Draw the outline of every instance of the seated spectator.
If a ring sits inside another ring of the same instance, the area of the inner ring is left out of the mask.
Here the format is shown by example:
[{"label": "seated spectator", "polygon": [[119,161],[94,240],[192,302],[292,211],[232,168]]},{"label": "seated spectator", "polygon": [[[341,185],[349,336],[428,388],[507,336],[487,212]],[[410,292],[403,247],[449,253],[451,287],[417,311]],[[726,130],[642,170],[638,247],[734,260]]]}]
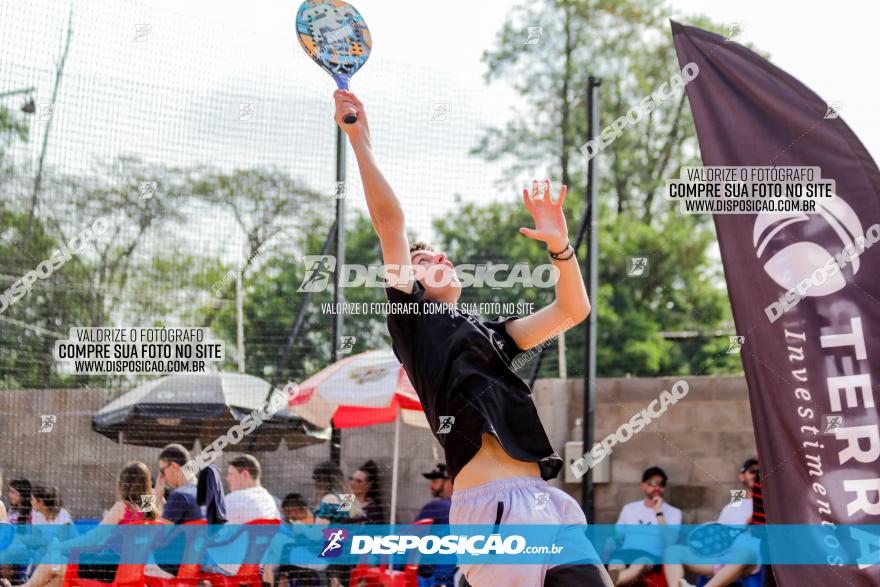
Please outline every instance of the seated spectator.
[{"label": "seated spectator", "polygon": [[[730,585],[745,577],[756,574],[761,570],[759,558],[760,541],[748,532],[744,532],[735,538],[724,555],[724,560],[733,562],[725,564],[680,564],[670,563],[664,564],[664,574],[669,587],[695,587],[684,579],[685,571],[711,578],[704,587],[721,587]],[[733,525],[744,525],[753,523],[753,517],[760,518],[754,522],[763,524],[763,505],[756,497],[753,501],[753,490],[757,490],[757,482],[759,472],[757,459],[751,458],[745,461],[739,472],[739,479],[746,489],[747,497],[737,506],[733,501],[723,508],[718,519],[719,523]],[[667,550],[666,560],[678,560],[695,556],[690,548],[684,545],[674,545]]]},{"label": "seated spectator", "polygon": [[351,520],[363,517],[363,512],[358,502],[347,490],[342,471],[331,461],[325,461],[316,466],[312,476],[316,490],[315,495],[320,497],[314,513],[316,524],[346,523]]},{"label": "seated spectator", "polygon": [[[162,519],[174,524],[178,524],[205,519],[204,510],[197,502],[197,490],[196,485],[188,480],[181,467],[192,459],[188,450],[180,444],[170,444],[161,451],[158,458],[159,473],[157,477],[155,491],[156,507]],[[170,488],[170,492],[165,499],[165,487]]]},{"label": "seated spectator", "polygon": [[[432,471],[422,474],[422,476],[430,481],[429,489],[433,499],[422,507],[415,520],[432,519],[434,525],[448,525],[453,487],[444,463],[438,463]],[[418,587],[433,587],[437,585],[448,586],[454,585],[454,579],[457,567],[453,565],[420,565],[418,571]]]},{"label": "seated spectator", "polygon": [[[152,508],[143,508],[142,503],[151,501],[153,490],[150,471],[144,463],[135,461],[126,465],[120,472],[117,482],[117,500],[101,521],[101,525],[124,525],[157,518]],[[108,583],[112,582],[117,570],[119,553],[108,550],[107,552],[82,554],[79,559],[79,578],[96,580]],[[66,565],[45,564],[37,566],[33,576],[25,583],[25,587],[40,587],[46,585],[60,584],[66,572]],[[92,536],[85,535],[55,545],[62,552],[78,546],[92,545]]]},{"label": "seated spectator", "polygon": [[741,467],[738,475],[739,481],[743,486],[745,493],[744,498],[738,502],[733,501],[724,507],[719,515],[718,522],[722,524],[737,525],[741,525],[748,524],[751,518],[752,512],[752,493],[755,477],[758,471],[758,460],[755,458],[748,458]]},{"label": "seated spectator", "polygon": [[[9,482],[7,497],[10,505],[7,518],[9,523],[19,525],[30,524],[32,516],[31,483],[26,479],[15,479]],[[27,567],[20,565],[3,565],[0,569],[0,577],[16,584],[22,584],[27,579]]]},{"label": "seated spectator", "polygon": [[350,476],[350,487],[358,505],[363,512],[361,520],[367,524],[386,524],[384,509],[381,500],[381,491],[378,467],[373,460],[368,460]]},{"label": "seated spectator", "polygon": [[[228,525],[241,525],[259,519],[281,519],[274,497],[261,485],[261,466],[257,459],[251,455],[246,454],[233,459],[228,463],[226,480],[230,491],[225,495],[225,502]],[[234,575],[238,572],[240,564],[219,563],[219,567],[227,573]]]},{"label": "seated spectator", "polygon": [[451,507],[452,483],[444,463],[440,463],[431,471],[421,475],[430,481],[429,490],[434,499],[423,506],[415,521],[428,518],[432,519],[434,524],[439,525],[449,525],[449,511]]},{"label": "seated spectator", "polygon": [[[644,499],[626,504],[622,509],[616,524],[623,539],[621,548],[614,552],[609,563],[608,570],[616,586],[629,585],[636,582],[644,572],[649,570],[662,559],[666,547],[676,543],[682,520],[682,511],[663,501],[668,478],[662,469],[655,466],[644,471],[640,486],[644,494]],[[669,531],[653,529],[641,530],[640,526],[670,526]]]},{"label": "seated spectator", "polygon": [[[13,565],[0,565],[0,581],[7,581],[15,576],[15,569]],[[0,500],[0,524],[7,524],[11,523],[9,519],[8,512],[5,504]],[[3,475],[1,470],[0,473],[0,489],[3,485]]]},{"label": "seated spectator", "polygon": [[[47,542],[60,541],[65,541],[76,535],[73,525],[73,519],[67,510],[63,508],[59,492],[56,487],[40,485],[33,485],[31,491],[32,512],[31,519],[35,534],[32,541],[31,537],[22,537],[22,543],[27,545],[31,550],[30,554],[33,561],[39,562],[45,554]],[[60,528],[47,530],[42,538],[38,539],[36,535],[40,533],[37,528],[41,526],[64,526]]]},{"label": "seated spectator", "polygon": [[282,502],[282,520],[288,523],[301,524],[314,524],[314,515],[309,511],[307,503],[301,494],[297,493],[288,493]]},{"label": "seated spectator", "polygon": [[[314,514],[316,524],[344,524],[363,518],[363,510],[353,494],[348,494],[343,474],[337,465],[331,461],[325,461],[316,466],[312,476],[316,489],[315,495],[320,496],[318,504]],[[350,567],[342,565],[330,565],[329,570],[331,587],[336,587],[349,584]]]},{"label": "seated spectator", "polygon": [[228,524],[243,524],[258,519],[281,519],[274,497],[261,485],[261,467],[257,459],[250,455],[245,454],[231,460],[228,465],[227,480],[229,491],[226,496],[226,504]]},{"label": "seated spectator", "polygon": [[[197,504],[197,486],[190,482],[181,468],[192,459],[188,450],[180,444],[169,444],[161,451],[158,458],[159,471],[154,492],[156,503],[148,505],[154,507],[159,518],[171,524],[181,524],[205,519],[204,508]],[[172,558],[185,549],[186,535],[180,534],[154,552],[158,565],[149,564],[145,570],[145,574],[169,579],[177,575],[180,565],[165,561],[168,557]],[[165,499],[166,488],[171,490]]]},{"label": "seated spectator", "polygon": [[[9,523],[8,514],[6,506],[1,499],[0,501],[0,523]],[[4,479],[2,470],[0,470],[0,489],[3,485],[3,479]]]},{"label": "seated spectator", "polygon": [[[282,564],[265,565],[263,581],[271,585],[305,587],[317,587],[322,584],[318,571],[326,569],[327,565],[301,565],[286,563],[298,553],[307,557],[321,544],[323,535],[313,532],[303,532],[295,531],[285,532],[282,528],[282,533],[278,535],[265,559],[276,560]],[[282,501],[282,522],[294,525],[314,525],[314,515],[309,511],[307,501],[298,493],[288,493]]]},{"label": "seated spectator", "polygon": [[70,514],[66,509],[62,507],[62,501],[58,489],[51,486],[36,485],[32,487],[31,499],[33,511],[32,516],[32,524],[37,525],[69,525],[74,523]]},{"label": "seated spectator", "polygon": [[8,519],[11,524],[27,524],[31,523],[32,506],[31,497],[32,487],[30,481],[23,479],[15,479],[10,482],[7,492],[7,496],[10,506],[8,513]]}]

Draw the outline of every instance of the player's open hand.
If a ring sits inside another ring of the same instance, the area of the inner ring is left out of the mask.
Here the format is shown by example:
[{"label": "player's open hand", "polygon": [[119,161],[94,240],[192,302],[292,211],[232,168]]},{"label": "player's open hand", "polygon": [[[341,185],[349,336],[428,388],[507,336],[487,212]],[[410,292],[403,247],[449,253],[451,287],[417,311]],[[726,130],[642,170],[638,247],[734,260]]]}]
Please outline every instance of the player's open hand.
[{"label": "player's open hand", "polygon": [[[361,101],[351,92],[347,90],[336,90],[333,94],[336,106],[335,120],[342,130],[352,139],[369,133],[365,109]],[[344,122],[344,118],[350,114],[356,114],[357,118],[357,122],[350,124]]]},{"label": "player's open hand", "polygon": [[520,227],[519,232],[528,237],[546,243],[550,251],[559,252],[568,244],[568,230],[562,207],[566,194],[567,186],[563,185],[557,201],[553,203],[551,195],[550,180],[546,179],[542,187],[537,180],[533,181],[531,193],[528,189],[523,189],[523,200],[535,223],[535,229]]}]

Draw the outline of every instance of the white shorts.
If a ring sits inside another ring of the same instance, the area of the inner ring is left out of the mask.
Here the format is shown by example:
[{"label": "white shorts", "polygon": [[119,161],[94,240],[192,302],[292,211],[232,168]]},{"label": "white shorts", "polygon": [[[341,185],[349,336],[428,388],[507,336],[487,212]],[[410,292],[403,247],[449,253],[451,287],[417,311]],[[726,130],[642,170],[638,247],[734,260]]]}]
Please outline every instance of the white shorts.
[{"label": "white shorts", "polygon": [[[491,482],[471,488],[453,491],[449,521],[451,525],[488,524],[586,525],[586,519],[578,503],[572,497],[537,477],[518,477]],[[603,586],[611,587],[611,581],[601,564],[562,565],[552,563],[549,556],[542,564],[514,565],[510,564],[460,565],[469,583],[474,587],[517,587],[572,586],[582,587]],[[600,557],[585,537],[578,553],[583,549],[583,560],[598,561]]]}]

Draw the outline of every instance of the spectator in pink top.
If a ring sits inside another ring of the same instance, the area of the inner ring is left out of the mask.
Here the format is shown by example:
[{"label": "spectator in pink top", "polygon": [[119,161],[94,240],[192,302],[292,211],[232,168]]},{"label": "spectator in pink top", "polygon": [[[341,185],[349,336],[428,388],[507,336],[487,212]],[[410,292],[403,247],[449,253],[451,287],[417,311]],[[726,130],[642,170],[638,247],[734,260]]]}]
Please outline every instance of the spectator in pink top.
[{"label": "spectator in pink top", "polygon": [[[156,519],[153,494],[153,485],[150,471],[144,463],[137,461],[132,461],[121,470],[117,480],[117,500],[103,518],[100,524],[121,525]],[[93,553],[88,556],[82,555],[79,560],[79,578],[96,580],[108,583],[112,582],[116,572],[116,564],[107,564],[118,559],[118,554],[109,551],[105,553]],[[66,571],[66,565],[46,564],[38,565],[35,572],[28,581],[24,583],[25,587],[39,587],[49,585],[60,585]],[[90,536],[82,536],[56,545],[62,552],[74,547],[91,544]]]}]

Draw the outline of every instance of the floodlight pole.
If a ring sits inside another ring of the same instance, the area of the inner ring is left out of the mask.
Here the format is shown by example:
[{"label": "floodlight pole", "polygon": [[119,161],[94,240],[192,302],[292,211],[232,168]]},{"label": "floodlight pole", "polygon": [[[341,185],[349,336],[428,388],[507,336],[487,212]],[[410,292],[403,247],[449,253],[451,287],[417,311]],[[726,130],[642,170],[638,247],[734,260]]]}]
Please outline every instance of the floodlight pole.
[{"label": "floodlight pole", "polygon": [[[598,296],[598,230],[599,226],[598,195],[599,180],[595,164],[597,158],[591,157],[587,162],[587,188],[586,193],[590,217],[587,238],[585,271],[587,291],[591,298],[592,309],[588,318],[585,322],[585,363],[584,368],[582,436],[584,454],[591,449],[593,442],[593,431],[596,385],[597,306]],[[599,116],[599,93],[600,79],[589,75],[587,101],[588,141],[596,138]],[[585,472],[582,481],[582,506],[589,523],[594,523],[595,510],[593,496],[592,468]]]}]

